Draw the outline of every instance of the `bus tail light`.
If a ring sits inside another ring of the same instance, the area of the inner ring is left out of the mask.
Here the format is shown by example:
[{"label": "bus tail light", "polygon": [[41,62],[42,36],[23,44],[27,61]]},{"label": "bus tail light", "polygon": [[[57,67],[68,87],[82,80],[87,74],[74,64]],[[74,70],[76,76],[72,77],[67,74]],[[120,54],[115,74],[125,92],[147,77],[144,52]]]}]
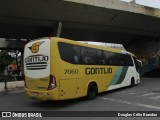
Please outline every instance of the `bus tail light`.
[{"label": "bus tail light", "polygon": [[50,79],[48,88],[46,89],[49,90],[50,90],[56,87],[56,81],[55,76],[51,75],[50,74]]}]

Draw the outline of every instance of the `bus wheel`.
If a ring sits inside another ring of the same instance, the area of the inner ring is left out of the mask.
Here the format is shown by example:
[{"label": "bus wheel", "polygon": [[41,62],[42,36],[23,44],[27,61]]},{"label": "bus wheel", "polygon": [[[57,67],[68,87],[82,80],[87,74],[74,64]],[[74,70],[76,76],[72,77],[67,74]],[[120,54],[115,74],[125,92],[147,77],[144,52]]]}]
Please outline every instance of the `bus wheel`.
[{"label": "bus wheel", "polygon": [[134,78],[131,78],[131,87],[135,86],[135,82]]},{"label": "bus wheel", "polygon": [[97,93],[98,92],[96,83],[90,83],[88,87],[87,95],[87,99],[90,100],[94,99],[96,97]]}]

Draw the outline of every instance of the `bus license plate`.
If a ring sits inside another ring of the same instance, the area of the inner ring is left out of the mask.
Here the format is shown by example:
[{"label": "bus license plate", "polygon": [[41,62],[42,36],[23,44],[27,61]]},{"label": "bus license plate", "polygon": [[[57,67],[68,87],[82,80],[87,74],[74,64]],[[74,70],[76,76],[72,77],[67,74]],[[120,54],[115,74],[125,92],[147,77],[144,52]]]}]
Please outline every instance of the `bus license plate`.
[{"label": "bus license plate", "polygon": [[35,96],[38,96],[40,94],[37,92],[33,92],[34,97]]}]

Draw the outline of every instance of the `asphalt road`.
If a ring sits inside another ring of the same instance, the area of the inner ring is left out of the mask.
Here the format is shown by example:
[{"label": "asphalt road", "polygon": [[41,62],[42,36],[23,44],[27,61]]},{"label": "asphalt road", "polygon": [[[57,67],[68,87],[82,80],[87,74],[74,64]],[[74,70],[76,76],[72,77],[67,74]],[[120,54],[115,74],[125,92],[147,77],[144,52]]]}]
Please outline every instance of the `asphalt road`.
[{"label": "asphalt road", "polygon": [[55,102],[57,101],[40,101],[32,99],[31,99],[23,93],[13,94],[1,95],[0,98],[0,111],[160,111],[160,78],[143,78],[140,84],[136,86],[132,87],[128,87],[99,94],[96,99],[89,101],[88,101],[84,98],[75,99],[73,100],[61,101]]}]

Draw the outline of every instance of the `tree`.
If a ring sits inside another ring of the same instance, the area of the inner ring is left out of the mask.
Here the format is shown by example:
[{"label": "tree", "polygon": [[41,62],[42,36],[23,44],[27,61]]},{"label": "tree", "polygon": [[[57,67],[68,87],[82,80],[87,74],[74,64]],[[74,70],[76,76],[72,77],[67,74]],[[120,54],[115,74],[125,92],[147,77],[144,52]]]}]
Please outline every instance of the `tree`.
[{"label": "tree", "polygon": [[0,74],[3,75],[5,68],[12,63],[15,58],[10,55],[9,56],[9,52],[5,50],[1,50],[0,53]]}]

